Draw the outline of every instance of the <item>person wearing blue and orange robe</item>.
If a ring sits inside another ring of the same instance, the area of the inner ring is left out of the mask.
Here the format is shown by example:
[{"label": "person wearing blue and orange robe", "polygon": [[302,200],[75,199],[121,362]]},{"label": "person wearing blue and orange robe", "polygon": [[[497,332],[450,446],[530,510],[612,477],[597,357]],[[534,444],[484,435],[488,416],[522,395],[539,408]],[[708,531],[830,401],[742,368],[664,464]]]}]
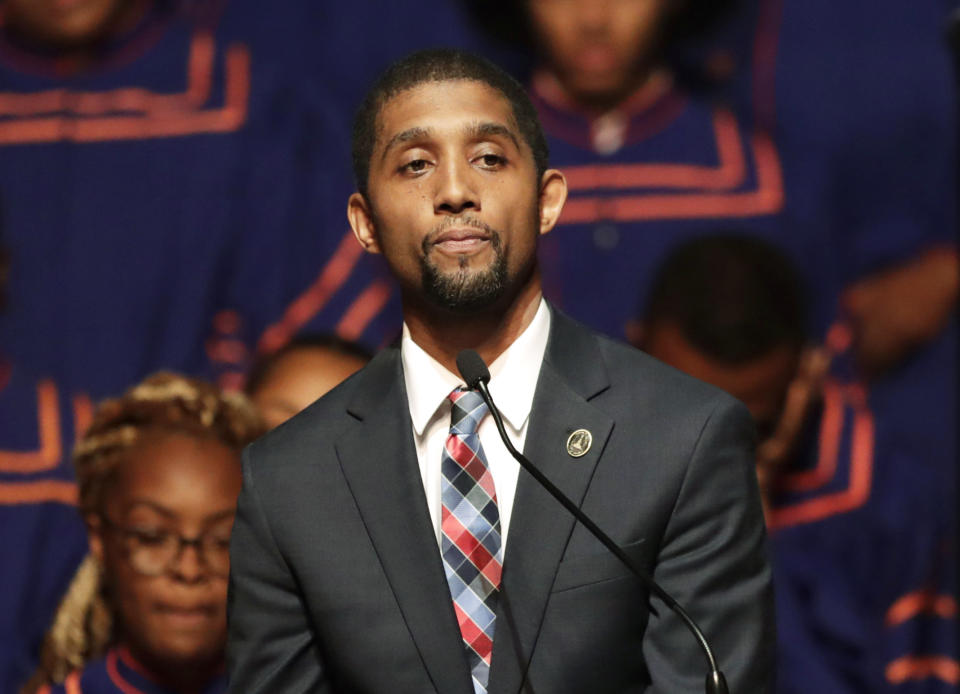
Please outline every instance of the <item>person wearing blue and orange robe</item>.
[{"label": "person wearing blue and orange robe", "polygon": [[841,323],[832,328],[825,344],[818,346],[807,339],[805,290],[790,261],[772,247],[742,234],[704,237],[677,247],[660,268],[637,335],[641,346],[655,356],[742,399],[754,416],[758,431],[757,465],[765,502],[777,605],[778,693],[954,692],[960,673],[958,660],[953,489],[942,487],[888,429],[877,426],[876,402],[869,383],[857,378],[851,364],[852,338]]},{"label": "person wearing blue and orange robe", "polygon": [[306,42],[316,11],[283,5],[272,8],[246,0],[83,0],[60,12],[44,1],[4,0],[0,3],[0,193],[4,200],[6,242],[14,260],[10,276],[11,307],[0,320],[2,343],[16,361],[69,387],[101,398],[162,367],[220,379],[237,388],[256,351],[275,349],[307,323],[376,348],[400,327],[386,316],[395,294],[348,234],[342,203],[350,187],[345,128],[320,79],[307,79],[292,55]]}]

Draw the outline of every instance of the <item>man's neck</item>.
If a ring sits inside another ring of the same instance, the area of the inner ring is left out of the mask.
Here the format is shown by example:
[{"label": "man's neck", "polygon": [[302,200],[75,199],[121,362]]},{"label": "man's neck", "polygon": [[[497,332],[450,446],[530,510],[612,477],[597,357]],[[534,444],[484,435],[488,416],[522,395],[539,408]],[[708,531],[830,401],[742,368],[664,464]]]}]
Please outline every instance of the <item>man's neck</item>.
[{"label": "man's neck", "polygon": [[452,373],[457,373],[456,358],[462,349],[474,349],[488,365],[492,363],[517,339],[532,322],[537,312],[542,297],[539,276],[535,276],[510,302],[506,309],[484,311],[463,315],[448,312],[413,301],[404,300],[404,318],[412,340],[428,354]]}]

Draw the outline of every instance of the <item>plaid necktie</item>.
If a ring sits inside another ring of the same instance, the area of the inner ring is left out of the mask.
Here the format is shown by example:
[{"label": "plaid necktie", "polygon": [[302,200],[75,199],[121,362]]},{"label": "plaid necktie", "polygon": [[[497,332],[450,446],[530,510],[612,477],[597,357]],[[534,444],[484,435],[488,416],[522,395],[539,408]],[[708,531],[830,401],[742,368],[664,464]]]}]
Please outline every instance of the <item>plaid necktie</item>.
[{"label": "plaid necktie", "polygon": [[494,482],[477,433],[478,426],[489,409],[476,391],[457,388],[448,396],[453,402],[450,431],[442,454],[441,469],[442,522],[441,549],[445,570],[462,636],[467,650],[476,694],[486,694],[495,622],[496,601],[502,573],[501,529]]}]

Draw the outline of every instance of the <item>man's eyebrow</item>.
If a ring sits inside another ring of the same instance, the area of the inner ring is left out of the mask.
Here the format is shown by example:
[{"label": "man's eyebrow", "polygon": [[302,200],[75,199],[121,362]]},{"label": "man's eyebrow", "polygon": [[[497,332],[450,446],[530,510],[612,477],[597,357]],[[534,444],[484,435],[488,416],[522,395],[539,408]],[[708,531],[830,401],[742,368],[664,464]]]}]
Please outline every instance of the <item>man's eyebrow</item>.
[{"label": "man's eyebrow", "polygon": [[413,127],[396,134],[388,141],[381,154],[381,161],[385,160],[386,156],[392,148],[400,144],[413,140],[427,137],[430,133],[429,129],[421,127]]},{"label": "man's eyebrow", "polygon": [[466,128],[469,135],[476,139],[481,139],[488,138],[492,136],[501,136],[506,137],[511,140],[517,149],[521,149],[520,143],[514,132],[508,127],[500,123],[492,122],[481,122],[472,124]]}]

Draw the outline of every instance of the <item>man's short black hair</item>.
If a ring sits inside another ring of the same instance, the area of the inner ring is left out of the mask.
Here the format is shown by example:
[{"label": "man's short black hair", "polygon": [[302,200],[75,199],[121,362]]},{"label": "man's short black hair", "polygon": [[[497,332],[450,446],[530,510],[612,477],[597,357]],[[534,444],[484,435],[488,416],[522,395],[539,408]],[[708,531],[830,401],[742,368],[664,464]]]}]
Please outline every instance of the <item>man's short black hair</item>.
[{"label": "man's short black hair", "polygon": [[511,106],[516,125],[523,139],[532,151],[538,179],[548,167],[549,150],[537,113],[523,87],[506,72],[486,59],[460,50],[443,48],[418,51],[392,64],[377,80],[361,102],[354,120],[352,138],[352,156],[355,180],[359,192],[366,197],[371,158],[376,140],[379,115],[384,105],[395,95],[424,83],[463,80],[481,82],[501,93]]},{"label": "man's short black hair", "polygon": [[657,272],[644,314],[644,324],[648,330],[659,323],[671,323],[679,327],[686,340],[707,356],[726,363],[739,365],[768,354],[777,347],[788,346],[799,349],[805,343],[807,334],[806,295],[802,281],[790,260],[774,246],[757,238],[738,234],[719,234],[698,238],[680,245],[670,253]]}]

